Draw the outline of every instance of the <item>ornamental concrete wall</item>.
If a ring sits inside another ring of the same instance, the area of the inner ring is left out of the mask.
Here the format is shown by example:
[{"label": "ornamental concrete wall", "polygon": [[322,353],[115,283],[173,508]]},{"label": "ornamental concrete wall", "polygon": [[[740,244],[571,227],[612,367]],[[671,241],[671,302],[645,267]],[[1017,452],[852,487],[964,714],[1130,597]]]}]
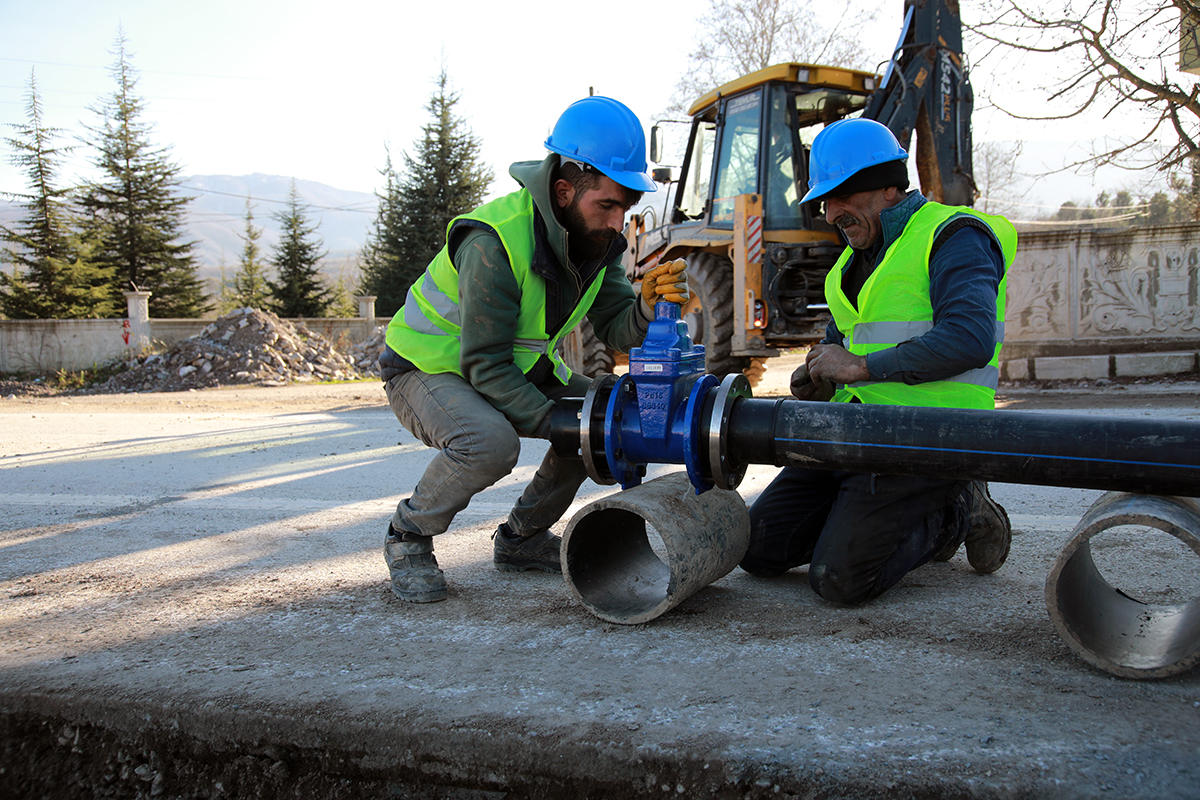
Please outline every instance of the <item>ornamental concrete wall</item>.
[{"label": "ornamental concrete wall", "polygon": [[1051,358],[1196,351],[1200,346],[1200,223],[1099,230],[1063,230],[1019,234],[1018,252],[1009,273],[1003,359]]}]

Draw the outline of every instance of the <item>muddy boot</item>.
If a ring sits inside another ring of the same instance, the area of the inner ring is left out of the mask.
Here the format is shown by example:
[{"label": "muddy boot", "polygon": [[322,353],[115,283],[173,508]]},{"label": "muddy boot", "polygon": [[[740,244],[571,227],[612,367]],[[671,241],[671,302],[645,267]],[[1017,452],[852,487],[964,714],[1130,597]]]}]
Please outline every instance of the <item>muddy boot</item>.
[{"label": "muddy boot", "polygon": [[400,533],[394,530],[390,524],[385,541],[385,559],[390,570],[392,591],[401,600],[414,603],[429,603],[446,599],[448,594],[446,581],[433,553],[432,538],[408,532]]},{"label": "muddy boot", "polygon": [[957,553],[965,539],[961,536],[955,538],[934,556],[934,561],[941,562],[950,561]]},{"label": "muddy boot", "polygon": [[507,523],[502,523],[493,535],[494,545],[494,563],[498,570],[511,572],[534,570],[561,574],[560,554],[561,538],[546,529],[527,537],[519,537],[513,534]]},{"label": "muddy boot", "polygon": [[999,569],[1005,562],[1011,546],[1011,526],[1006,511],[991,498],[986,482],[972,481],[965,495],[970,502],[970,511],[968,519],[968,530],[965,541],[968,560],[973,569],[980,574],[990,574]]},{"label": "muddy boot", "polygon": [[954,502],[954,508],[952,512],[949,508],[945,514],[944,533],[949,535],[948,541],[938,553],[934,556],[933,560],[939,562],[946,562],[952,560],[965,541],[968,529],[968,522],[971,510],[970,505],[972,495],[969,486]]}]

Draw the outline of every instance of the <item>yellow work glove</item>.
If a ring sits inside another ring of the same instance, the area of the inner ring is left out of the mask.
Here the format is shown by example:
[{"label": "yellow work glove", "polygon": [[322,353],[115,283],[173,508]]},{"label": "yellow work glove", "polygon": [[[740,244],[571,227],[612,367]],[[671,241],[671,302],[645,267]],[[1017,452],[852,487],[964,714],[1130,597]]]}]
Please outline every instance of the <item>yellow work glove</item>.
[{"label": "yellow work glove", "polygon": [[685,270],[686,262],[682,259],[676,259],[671,261],[658,264],[642,278],[641,290],[642,296],[647,305],[653,308],[656,302],[664,301],[684,305],[690,298]]}]

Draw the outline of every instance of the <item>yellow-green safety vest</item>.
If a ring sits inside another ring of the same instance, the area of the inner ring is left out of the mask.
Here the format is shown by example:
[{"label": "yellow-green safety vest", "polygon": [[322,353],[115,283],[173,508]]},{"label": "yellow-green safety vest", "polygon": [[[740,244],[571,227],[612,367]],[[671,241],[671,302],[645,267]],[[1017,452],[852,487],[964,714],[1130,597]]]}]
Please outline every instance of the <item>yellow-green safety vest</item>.
[{"label": "yellow-green safety vest", "polygon": [[[465,219],[483,223],[497,234],[505,250],[521,293],[513,352],[515,364],[526,374],[544,354],[553,362],[555,376],[565,385],[573,374],[556,351],[559,341],[578,325],[591,306],[600,288],[605,270],[601,269],[586,290],[567,321],[553,338],[547,333],[545,322],[546,287],[544,278],[531,269],[534,250],[534,205],[529,191],[523,189],[487,203],[467,214],[455,218],[447,225],[447,242],[454,225]],[[438,253],[422,275],[410,288],[404,304],[391,320],[386,333],[386,344],[422,371],[431,374],[452,372],[461,376],[461,323],[457,267],[451,262],[447,244]]]},{"label": "yellow-green safety vest", "polygon": [[843,292],[842,275],[854,252],[848,247],[826,277],[825,296],[837,327],[845,336],[844,347],[853,354],[863,356],[895,346],[925,333],[933,327],[933,311],[930,296],[929,261],[935,237],[945,224],[958,215],[968,214],[986,222],[1000,244],[1006,270],[998,288],[994,354],[988,365],[947,379],[913,385],[892,381],[866,381],[839,387],[832,399],[839,402],[858,400],[863,403],[934,407],[994,409],[999,373],[999,356],[1004,335],[1005,303],[1007,272],[1013,261],[1017,243],[1017,231],[1006,219],[967,208],[926,202],[910,218],[907,225],[860,290],[856,309]]}]

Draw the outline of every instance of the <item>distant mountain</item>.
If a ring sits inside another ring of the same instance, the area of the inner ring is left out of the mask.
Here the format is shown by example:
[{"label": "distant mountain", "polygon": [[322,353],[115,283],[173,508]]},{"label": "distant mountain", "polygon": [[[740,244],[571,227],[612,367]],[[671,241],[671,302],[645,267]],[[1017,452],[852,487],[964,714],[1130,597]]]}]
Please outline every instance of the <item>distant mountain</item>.
[{"label": "distant mountain", "polygon": [[[197,244],[194,250],[203,276],[215,277],[223,264],[230,275],[236,269],[244,241],[246,203],[249,198],[255,226],[264,230],[258,243],[266,255],[279,240],[280,224],[272,215],[286,211],[293,179],[254,173],[247,176],[196,175],[181,180],[182,191],[195,197],[188,210],[187,233]],[[331,266],[353,260],[365,242],[378,206],[378,199],[374,194],[342,190],[312,181],[296,180],[295,186],[302,203],[309,206],[308,219],[317,229],[316,234],[323,242]]]},{"label": "distant mountain", "polygon": [[[244,242],[246,202],[249,197],[255,226],[264,230],[259,242],[265,260],[279,239],[280,225],[271,215],[286,210],[293,179],[287,177],[253,174],[245,176],[197,175],[181,179],[181,192],[195,197],[187,211],[185,237],[197,243],[194,250],[201,277],[216,282],[223,265],[228,277],[236,271]],[[336,278],[345,266],[353,263],[365,241],[378,207],[378,199],[374,194],[342,190],[312,181],[296,180],[295,186],[302,203],[309,205],[308,218],[328,253],[324,270]],[[9,224],[20,217],[23,212],[14,204],[0,197],[0,224]]]}]

